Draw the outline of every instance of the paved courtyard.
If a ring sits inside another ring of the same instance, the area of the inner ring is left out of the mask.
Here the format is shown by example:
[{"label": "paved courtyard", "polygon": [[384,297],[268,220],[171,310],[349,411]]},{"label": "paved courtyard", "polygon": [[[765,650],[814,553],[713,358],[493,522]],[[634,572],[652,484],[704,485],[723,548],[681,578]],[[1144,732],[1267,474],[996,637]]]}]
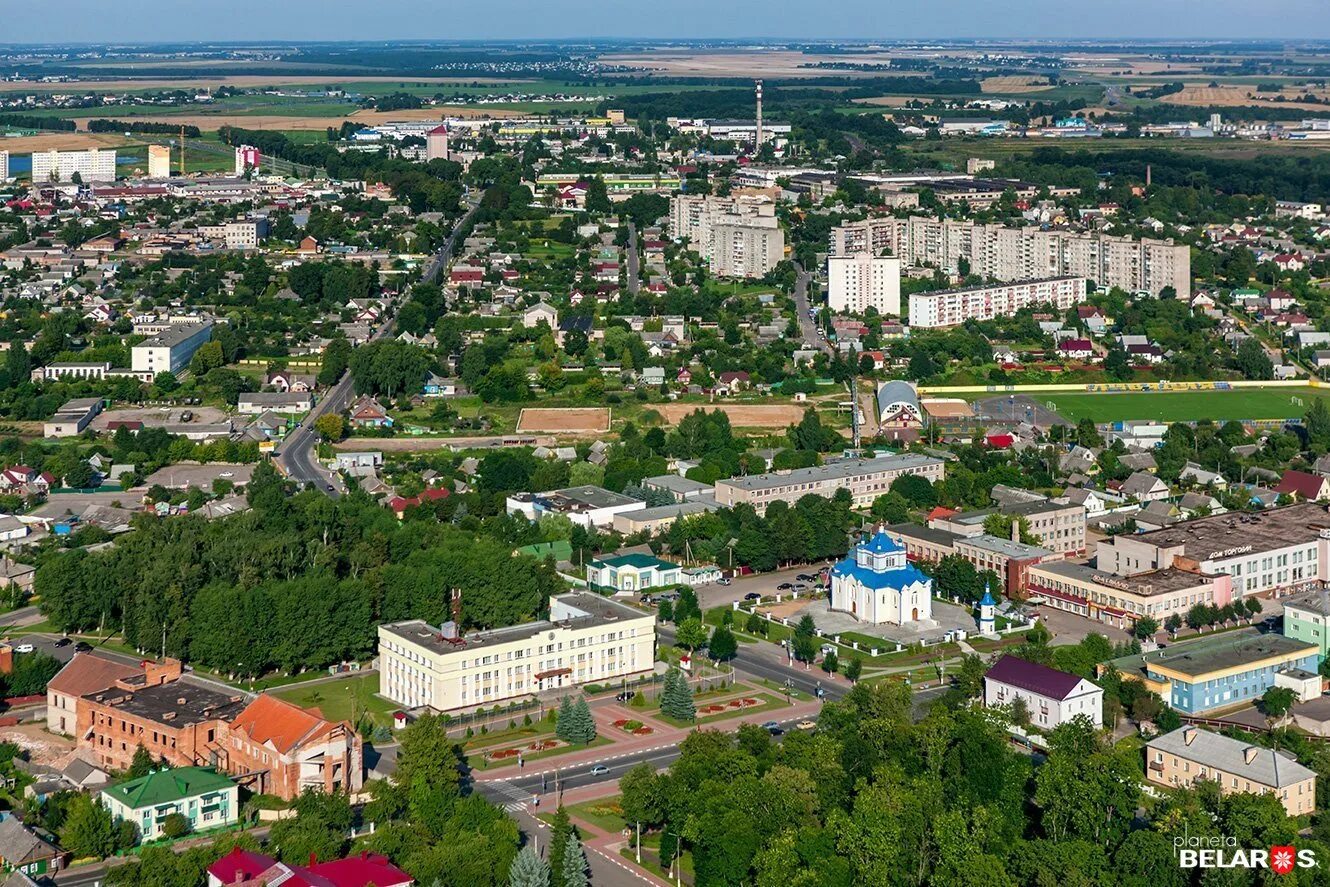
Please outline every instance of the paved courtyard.
[{"label": "paved courtyard", "polygon": [[829,635],[850,632],[882,638],[886,644],[908,646],[922,641],[937,642],[950,632],[962,630],[972,636],[977,633],[976,621],[970,610],[934,599],[932,606],[933,620],[901,625],[884,624],[876,625],[858,621],[848,613],[831,611],[827,597],[811,601],[787,619],[794,623],[805,614],[811,615],[817,628]]}]

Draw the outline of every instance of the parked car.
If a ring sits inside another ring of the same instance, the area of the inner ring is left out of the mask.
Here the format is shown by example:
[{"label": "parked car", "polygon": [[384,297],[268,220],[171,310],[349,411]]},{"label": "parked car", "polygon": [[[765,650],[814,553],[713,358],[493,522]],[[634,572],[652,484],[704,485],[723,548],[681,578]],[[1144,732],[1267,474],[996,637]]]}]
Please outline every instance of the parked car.
[{"label": "parked car", "polygon": [[34,644],[25,642],[17,645],[14,647],[14,651],[22,654],[33,653],[35,649]]},{"label": "parked car", "polygon": [[805,730],[811,730],[815,729],[817,725],[815,721],[810,719],[801,720],[796,726],[800,729]]},{"label": "parked car", "polygon": [[71,639],[67,637],[63,637],[54,642],[54,646],[58,648],[62,648],[68,646],[73,643]]},{"label": "parked car", "polygon": [[91,652],[93,648],[92,645],[85,641],[80,641],[75,646],[75,650],[78,652]]},{"label": "parked car", "polygon": [[630,702],[634,696],[634,692],[625,690],[618,693],[615,697],[616,700],[622,703]]},{"label": "parked car", "polygon": [[778,722],[774,720],[770,720],[762,724],[762,728],[769,730],[779,728]]},{"label": "parked car", "polygon": [[760,600],[761,597],[760,593],[754,592],[750,592],[744,596],[744,599],[748,601],[753,601]]},{"label": "parked car", "polygon": [[776,590],[791,590],[794,586],[792,583],[786,582],[778,585]]},{"label": "parked car", "polygon": [[820,647],[820,651],[823,655],[827,655],[835,652],[835,647],[830,644],[824,644]]},{"label": "parked car", "polygon": [[589,771],[591,775],[596,776],[608,774],[609,770],[607,766],[599,764],[592,767]]},{"label": "parked car", "polygon": [[728,586],[732,583],[731,579],[722,577],[724,578],[717,580],[717,584],[723,586]]}]

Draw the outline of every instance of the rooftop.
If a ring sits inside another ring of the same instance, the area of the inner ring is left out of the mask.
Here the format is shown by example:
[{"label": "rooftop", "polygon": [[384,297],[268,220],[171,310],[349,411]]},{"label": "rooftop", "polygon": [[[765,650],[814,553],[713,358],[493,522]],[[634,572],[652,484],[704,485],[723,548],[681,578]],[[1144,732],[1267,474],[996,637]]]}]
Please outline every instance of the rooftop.
[{"label": "rooftop", "polygon": [[639,618],[652,618],[651,614],[589,592],[576,592],[551,599],[576,609],[586,615],[557,622],[544,620],[467,634],[452,640],[443,637],[438,628],[418,619],[380,625],[381,629],[407,642],[421,646],[437,654],[444,654],[522,640],[559,627],[579,629]]},{"label": "rooftop", "polygon": [[192,767],[181,767],[158,771],[139,778],[105,788],[103,792],[133,809],[172,803],[199,795],[222,791],[235,787],[235,782],[210,768]]},{"label": "rooftop", "polygon": [[540,500],[549,509],[562,512],[577,512],[595,509],[617,507],[639,503],[638,499],[610,491],[594,485],[585,485],[541,493],[519,494],[517,498],[527,496],[533,501]]},{"label": "rooftop", "polygon": [[1166,648],[1143,654],[1135,654],[1110,661],[1119,671],[1140,673],[1143,669],[1174,673],[1193,680],[1227,669],[1275,658],[1288,659],[1317,653],[1317,645],[1274,634],[1262,634],[1255,627],[1214,636],[1173,644]]},{"label": "rooftop", "polygon": [[120,712],[162,724],[177,729],[212,720],[232,720],[244,707],[244,698],[239,695],[227,695],[180,681],[174,681],[131,691],[114,688],[84,694],[83,698],[113,707]]},{"label": "rooftop", "polygon": [[687,500],[666,505],[651,507],[630,512],[624,516],[638,522],[646,522],[660,520],[673,517],[685,516],[718,510],[719,506],[714,499],[708,497]]},{"label": "rooftop", "polygon": [[1185,726],[1147,742],[1148,749],[1161,751],[1220,770],[1225,773],[1246,778],[1265,786],[1280,788],[1302,782],[1315,776],[1313,771],[1299,764],[1288,753],[1266,748],[1191,726]]},{"label": "rooftop", "polygon": [[1042,573],[1049,573],[1074,581],[1084,581],[1128,592],[1143,597],[1156,596],[1193,588],[1213,581],[1218,575],[1183,570],[1173,567],[1149,571],[1128,576],[1118,576],[1079,563],[1068,561],[1053,561],[1036,565],[1033,570]]},{"label": "rooftop", "polygon": [[135,347],[174,347],[203,331],[210,329],[212,325],[211,320],[195,324],[182,324],[174,325],[163,331],[139,343]]},{"label": "rooftop", "polygon": [[1160,548],[1182,547],[1187,557],[1200,561],[1243,553],[1273,550],[1316,540],[1323,529],[1330,529],[1330,515],[1324,505],[1302,503],[1249,514],[1227,513],[1194,519],[1165,528],[1129,537],[1130,541],[1144,543]]},{"label": "rooftop", "polygon": [[985,677],[1053,699],[1064,700],[1077,688],[1083,679],[1078,676],[1010,655],[1005,655],[990,668]]},{"label": "rooftop", "polygon": [[833,462],[824,465],[781,472],[737,477],[717,482],[739,489],[752,490],[772,489],[797,484],[816,483],[854,478],[891,471],[907,470],[935,464],[940,466],[943,461],[929,456],[908,453],[865,459],[852,459]]}]

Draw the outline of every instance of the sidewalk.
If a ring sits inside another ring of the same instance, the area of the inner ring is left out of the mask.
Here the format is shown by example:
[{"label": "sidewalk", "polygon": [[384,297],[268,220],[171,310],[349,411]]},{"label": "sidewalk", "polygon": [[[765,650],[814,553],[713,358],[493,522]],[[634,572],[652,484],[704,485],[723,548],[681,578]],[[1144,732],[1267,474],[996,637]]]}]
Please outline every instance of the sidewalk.
[{"label": "sidewalk", "polygon": [[[600,735],[614,737],[611,745],[591,748],[539,760],[524,768],[514,764],[475,773],[476,782],[500,781],[520,776],[532,776],[559,771],[567,768],[619,759],[639,753],[675,747],[695,729],[719,729],[730,733],[743,723],[761,724],[771,720],[783,721],[809,717],[815,718],[821,707],[820,701],[810,700],[779,709],[772,709],[708,722],[704,721],[685,728],[678,728],[627,709],[616,711],[617,705],[603,709],[607,722],[597,718]],[[650,736],[634,737],[611,726],[613,720],[619,719],[626,712],[628,717],[650,725],[656,730]]]}]

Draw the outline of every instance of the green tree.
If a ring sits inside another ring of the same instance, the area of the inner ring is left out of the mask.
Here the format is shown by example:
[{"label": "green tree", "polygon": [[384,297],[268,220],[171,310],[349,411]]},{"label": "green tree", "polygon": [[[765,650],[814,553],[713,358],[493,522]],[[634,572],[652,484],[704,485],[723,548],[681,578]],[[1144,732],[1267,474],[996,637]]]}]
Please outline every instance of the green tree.
[{"label": "green tree", "polygon": [[114,851],[115,834],[110,811],[88,795],[78,793],[70,801],[65,813],[64,823],[59,831],[60,844],[77,858],[104,858]]},{"label": "green tree", "polygon": [[604,180],[599,176],[592,176],[587,183],[587,193],[585,199],[586,210],[591,213],[608,214],[612,213],[612,207]]},{"label": "green tree", "polygon": [[1249,337],[1240,344],[1235,356],[1235,362],[1238,369],[1247,380],[1269,380],[1273,374],[1273,362],[1258,339],[1254,337]]},{"label": "green tree", "polygon": [[826,653],[821,664],[822,669],[828,674],[834,674],[838,671],[839,661],[836,652],[832,649]]},{"label": "green tree", "polygon": [[861,656],[856,655],[850,657],[847,661],[845,671],[846,678],[853,684],[858,682],[862,674],[863,666],[863,660]]},{"label": "green tree", "polygon": [[1267,717],[1276,721],[1286,715],[1297,698],[1295,691],[1286,687],[1269,687],[1260,699],[1260,708]]},{"label": "green tree", "polygon": [[726,661],[733,658],[737,654],[738,644],[734,634],[727,626],[722,625],[714,629],[708,644],[708,649],[711,657],[717,661]]},{"label": "green tree", "polygon": [[185,815],[178,812],[174,812],[167,815],[163,821],[161,829],[163,836],[169,839],[176,839],[184,836],[191,831],[189,819]]},{"label": "green tree", "polygon": [[531,845],[527,845],[514,858],[508,873],[508,887],[550,887],[550,872],[549,865],[539,857]]},{"label": "green tree", "polygon": [[564,858],[567,851],[569,838],[576,839],[576,832],[565,809],[561,805],[556,811],[550,825],[549,852],[549,861],[551,876],[551,887],[564,887]]},{"label": "green tree", "polygon": [[341,440],[345,433],[345,424],[344,419],[340,414],[328,413],[317,418],[314,424],[315,430],[319,433],[323,440],[333,442]]},{"label": "green tree", "polygon": [[1150,616],[1142,616],[1136,621],[1132,631],[1134,636],[1142,640],[1153,636],[1160,628],[1158,620]]},{"label": "green tree", "polygon": [[154,761],[147,749],[140,743],[136,748],[131,764],[126,773],[126,779],[131,780],[137,779],[147,775],[154,769]]},{"label": "green tree", "polygon": [[588,866],[580,840],[574,831],[567,836],[561,862],[561,882],[564,887],[586,887],[589,883],[587,875]]},{"label": "green tree", "polygon": [[696,714],[696,709],[692,696],[692,691],[683,672],[677,667],[672,667],[666,675],[661,696],[661,711],[665,714],[684,721],[692,721]]},{"label": "green tree", "polygon": [[[677,643],[691,651],[695,651],[706,643],[707,639],[706,631],[700,619],[692,615],[682,621],[677,623],[676,634]],[[677,605],[674,614],[676,620],[680,619]]]}]

